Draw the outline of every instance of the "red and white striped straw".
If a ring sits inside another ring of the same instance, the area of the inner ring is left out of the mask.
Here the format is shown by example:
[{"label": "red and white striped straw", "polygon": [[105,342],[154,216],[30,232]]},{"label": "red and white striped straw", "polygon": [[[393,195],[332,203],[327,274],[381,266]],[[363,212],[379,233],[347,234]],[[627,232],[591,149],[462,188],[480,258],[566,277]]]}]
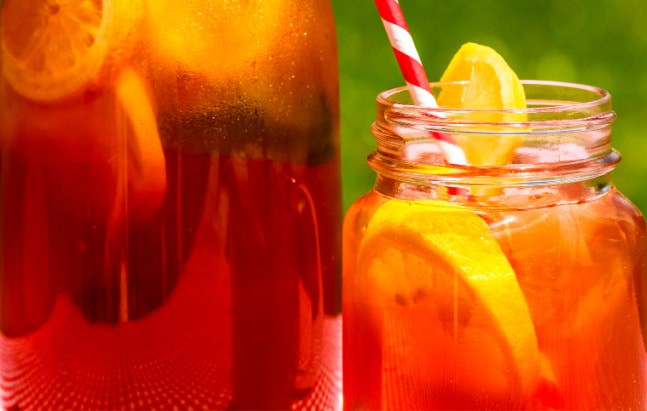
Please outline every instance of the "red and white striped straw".
[{"label": "red and white striped straw", "polygon": [[[408,88],[415,104],[420,106],[437,108],[438,106],[433,94],[412,37],[400,6],[398,0],[374,0],[383,23],[391,45]],[[464,152],[455,143],[451,137],[440,133],[432,133],[443,153],[446,161],[451,164],[466,165],[467,161]]]}]

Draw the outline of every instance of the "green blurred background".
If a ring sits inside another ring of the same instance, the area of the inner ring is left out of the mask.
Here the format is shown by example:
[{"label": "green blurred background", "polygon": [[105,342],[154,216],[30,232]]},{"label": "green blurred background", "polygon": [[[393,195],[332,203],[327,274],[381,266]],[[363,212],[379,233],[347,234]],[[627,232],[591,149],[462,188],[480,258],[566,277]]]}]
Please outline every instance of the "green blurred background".
[{"label": "green blurred background", "polygon": [[[464,42],[471,41],[494,47],[522,79],[548,79],[589,84],[601,87],[611,92],[618,117],[613,128],[613,145],[623,153],[623,161],[614,173],[614,180],[619,189],[647,215],[647,190],[642,188],[647,180],[647,59],[647,0],[400,0],[401,4],[430,80],[438,79],[453,55]],[[375,146],[369,128],[375,116],[375,97],[381,90],[404,85],[373,0],[332,0],[336,18],[339,44],[341,100],[341,120],[344,196],[345,209],[359,196],[371,189],[375,176],[366,164],[365,158]]]}]

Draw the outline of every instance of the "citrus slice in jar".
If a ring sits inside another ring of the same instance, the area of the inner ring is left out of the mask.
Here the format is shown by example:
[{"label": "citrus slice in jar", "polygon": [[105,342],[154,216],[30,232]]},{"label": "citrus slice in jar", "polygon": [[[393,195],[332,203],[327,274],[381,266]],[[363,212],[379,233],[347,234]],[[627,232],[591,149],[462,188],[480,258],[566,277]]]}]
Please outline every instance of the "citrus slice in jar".
[{"label": "citrus slice in jar", "polygon": [[236,0],[232,1],[212,0],[147,0],[148,12],[147,24],[152,42],[151,46],[154,53],[162,58],[156,60],[163,66],[178,67],[184,71],[201,73],[211,80],[231,81],[232,77],[248,76],[252,78],[255,74],[251,72],[266,57],[263,52],[276,45],[277,37],[288,35],[290,30],[288,5],[292,3],[285,0]]},{"label": "citrus slice in jar", "polygon": [[111,214],[121,218],[126,212],[135,222],[150,219],[161,206],[166,193],[167,184],[166,163],[150,93],[144,80],[134,69],[127,67],[117,76],[114,89],[86,101],[78,101],[57,105],[55,110],[49,105],[20,101],[13,107],[16,135],[11,148],[19,157],[27,159],[37,169],[42,169],[50,191],[51,206],[71,215],[98,223],[106,221]]},{"label": "citrus slice in jar", "polygon": [[110,73],[129,52],[137,25],[143,18],[143,0],[4,0],[0,22],[2,43],[3,73],[10,85],[21,95],[32,100],[45,102],[63,99],[100,85]]},{"label": "citrus slice in jar", "polygon": [[[492,48],[473,43],[465,43],[452,59],[441,78],[440,82],[456,82],[443,88],[438,95],[438,105],[444,108],[475,110],[464,116],[465,121],[481,123],[465,130],[474,132],[453,135],[459,145],[464,151],[469,164],[491,166],[511,163],[515,150],[523,141],[522,136],[511,134],[496,134],[497,129],[508,132],[512,129],[487,124],[490,123],[522,122],[526,120],[525,113],[505,112],[501,110],[526,109],[526,101],[524,89],[517,76],[502,57]],[[523,132],[524,128],[517,128],[517,132]]]},{"label": "citrus slice in jar", "polygon": [[[137,219],[144,220],[149,218],[161,207],[166,191],[167,182],[166,169],[166,162],[155,116],[149,96],[143,81],[133,69],[127,68],[118,76],[116,91],[118,101],[130,124],[131,131],[127,137],[128,159],[126,167],[120,167],[119,178],[123,183],[128,182],[128,193],[129,213]],[[126,162],[126,156],[121,156],[124,162]]]},{"label": "citrus slice in jar", "polygon": [[429,200],[410,202],[390,200],[378,209],[368,224],[358,257],[359,278],[363,278],[361,286],[376,328],[382,329],[383,361],[389,364],[393,378],[400,376],[419,394],[426,393],[437,399],[445,395],[446,407],[454,406],[451,399],[467,400],[475,408],[514,408],[536,385],[540,363],[536,336],[528,307],[514,272],[483,219],[468,209],[442,202]]}]

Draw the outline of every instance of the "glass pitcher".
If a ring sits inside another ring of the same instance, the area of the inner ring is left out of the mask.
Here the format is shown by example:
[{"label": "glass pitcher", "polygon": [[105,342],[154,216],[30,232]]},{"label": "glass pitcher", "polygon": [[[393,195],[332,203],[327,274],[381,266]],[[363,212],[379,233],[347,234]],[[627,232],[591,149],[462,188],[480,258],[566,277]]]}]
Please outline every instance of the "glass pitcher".
[{"label": "glass pitcher", "polygon": [[9,409],[298,409],[303,407],[336,408],[341,404],[340,293],[340,238],[341,217],[336,40],[331,5],[327,0],[75,0],[5,0],[1,4],[0,155],[0,370],[4,406]]},{"label": "glass pitcher", "polygon": [[[592,87],[565,83],[525,81],[528,110],[476,111],[412,107],[406,88],[380,93],[377,103],[377,118],[372,128],[378,147],[368,160],[378,176],[373,190],[353,204],[344,220],[344,405],[346,409],[436,409],[541,410],[644,409],[647,404],[647,365],[646,342],[647,290],[646,234],[644,217],[611,183],[610,174],[621,158],[611,146],[611,124],[615,117],[608,92]],[[470,147],[481,147],[496,138],[497,147],[513,147],[511,163],[500,166],[447,166],[433,136],[439,134],[454,141],[471,141]],[[463,87],[462,83],[435,85],[436,96],[443,88]]]}]

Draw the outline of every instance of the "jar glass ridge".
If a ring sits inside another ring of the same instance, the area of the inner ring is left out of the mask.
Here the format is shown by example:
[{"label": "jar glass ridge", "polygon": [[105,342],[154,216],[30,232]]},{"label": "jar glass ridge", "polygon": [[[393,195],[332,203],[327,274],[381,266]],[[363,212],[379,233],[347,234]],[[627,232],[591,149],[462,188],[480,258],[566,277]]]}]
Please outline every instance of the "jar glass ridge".
[{"label": "jar glass ridge", "polygon": [[[377,141],[377,149],[369,158],[369,164],[379,175],[420,185],[477,187],[482,186],[515,187],[532,187],[556,185],[589,180],[600,190],[608,188],[610,181],[608,174],[620,161],[620,154],[611,147],[611,125],[616,116],[611,107],[611,96],[604,90],[584,85],[544,81],[523,81],[528,98],[528,108],[512,110],[473,110],[438,108],[423,108],[411,105],[410,98],[405,88],[393,89],[380,94],[377,99],[377,118],[371,129]],[[477,166],[448,164],[444,159],[434,134],[452,137],[457,135],[475,140],[474,145],[478,148],[478,139],[496,134],[503,144],[506,139],[516,139],[515,157],[507,164]],[[445,87],[461,88],[461,83],[433,83],[432,86],[437,94]],[[506,120],[495,123],[491,120],[493,116]]]}]

